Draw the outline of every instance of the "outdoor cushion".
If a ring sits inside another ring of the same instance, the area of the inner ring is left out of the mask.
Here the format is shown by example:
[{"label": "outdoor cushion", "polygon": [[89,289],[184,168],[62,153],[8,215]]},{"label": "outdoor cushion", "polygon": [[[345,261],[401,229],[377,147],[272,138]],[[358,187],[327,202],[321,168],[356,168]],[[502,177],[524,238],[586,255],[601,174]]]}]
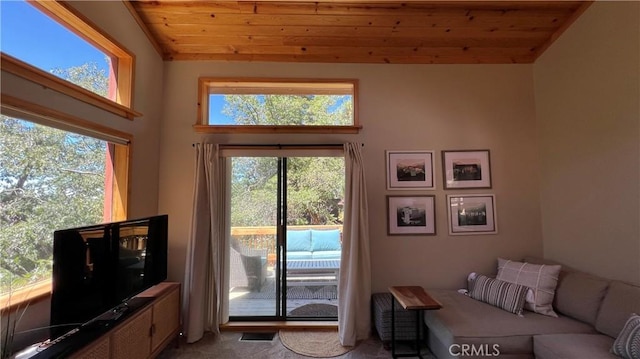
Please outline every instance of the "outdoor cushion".
[{"label": "outdoor cushion", "polygon": [[311,230],[311,251],[341,251],[340,230],[336,229],[334,230]]},{"label": "outdoor cushion", "polygon": [[311,251],[311,230],[292,230],[287,232],[287,237],[286,241],[287,247],[287,253],[291,252],[302,251]]},{"label": "outdoor cushion", "polygon": [[313,259],[313,257],[312,252],[308,251],[287,251],[287,259],[292,260]]},{"label": "outdoor cushion", "polygon": [[438,337],[438,341],[446,348],[453,344],[491,345],[496,344],[500,345],[500,354],[533,354],[533,342],[532,337],[539,334],[562,333],[595,333],[594,328],[589,325],[564,316],[560,316],[556,318],[525,311],[521,317],[485,303],[475,300],[454,290],[429,290],[429,294],[443,305],[442,310],[424,311],[425,322],[429,328],[429,332]]},{"label": "outdoor cushion", "polygon": [[613,338],[617,337],[628,319],[632,313],[640,313],[640,287],[617,281],[612,281],[608,291],[603,301],[596,320],[595,326],[598,331]]},{"label": "outdoor cushion", "polygon": [[311,255],[313,259],[337,259],[337,260],[341,259],[341,251],[314,251]]},{"label": "outdoor cushion", "polygon": [[600,359],[619,358],[609,352],[613,342],[613,339],[605,335],[597,334],[555,334],[553,335],[542,335],[534,336],[533,345],[536,359],[559,359],[557,358],[569,359],[573,358],[578,359]]}]

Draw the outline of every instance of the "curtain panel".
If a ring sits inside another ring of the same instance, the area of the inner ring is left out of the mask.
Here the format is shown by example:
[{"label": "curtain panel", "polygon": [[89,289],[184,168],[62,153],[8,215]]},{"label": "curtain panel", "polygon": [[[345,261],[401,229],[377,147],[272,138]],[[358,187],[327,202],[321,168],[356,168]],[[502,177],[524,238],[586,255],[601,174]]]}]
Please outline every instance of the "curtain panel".
[{"label": "curtain panel", "polygon": [[344,145],[346,178],[345,193],[345,202],[342,251],[339,284],[339,300],[338,307],[339,335],[342,346],[354,346],[357,341],[366,339],[370,335],[371,325],[370,313],[371,297],[371,280],[368,211],[364,167],[360,143],[348,143]]},{"label": "curtain panel", "polygon": [[195,144],[195,172],[191,229],[187,250],[184,284],[183,289],[183,326],[187,342],[192,343],[201,339],[205,331],[219,332],[219,325],[224,319],[223,314],[222,281],[225,265],[225,222],[224,199],[225,161],[218,156],[219,150],[217,145],[211,144]]}]

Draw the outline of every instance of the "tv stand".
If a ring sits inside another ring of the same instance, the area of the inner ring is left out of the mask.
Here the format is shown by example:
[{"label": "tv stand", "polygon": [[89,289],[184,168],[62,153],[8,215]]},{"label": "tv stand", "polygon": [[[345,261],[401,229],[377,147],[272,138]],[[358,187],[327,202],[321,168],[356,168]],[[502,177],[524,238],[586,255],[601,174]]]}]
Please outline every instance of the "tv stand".
[{"label": "tv stand", "polygon": [[126,304],[122,305],[94,319],[56,339],[42,343],[29,348],[23,353],[19,353],[18,358],[53,358],[66,357],[74,359],[82,358],[105,359],[140,359],[156,357],[172,340],[177,339],[180,329],[180,284],[172,282],[163,282],[141,293]]},{"label": "tv stand", "polygon": [[134,297],[128,304],[117,307],[111,314],[119,319],[123,315],[127,317],[116,324],[105,334],[88,344],[82,349],[74,354],[71,358],[102,358],[106,359],[143,358],[152,358],[158,355],[172,340],[177,339],[180,325],[179,315],[180,311],[180,283],[163,282]]}]

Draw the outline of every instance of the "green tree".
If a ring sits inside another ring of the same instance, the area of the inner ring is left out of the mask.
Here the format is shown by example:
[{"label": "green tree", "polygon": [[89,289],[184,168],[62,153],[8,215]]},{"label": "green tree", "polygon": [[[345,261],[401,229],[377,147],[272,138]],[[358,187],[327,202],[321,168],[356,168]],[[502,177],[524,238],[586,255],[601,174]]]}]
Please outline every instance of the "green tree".
[{"label": "green tree", "polygon": [[322,95],[226,95],[223,110],[223,114],[233,119],[236,124],[245,125],[305,125],[309,126],[318,125],[352,125],[353,111],[353,103],[350,96]]},{"label": "green tree", "polygon": [[[108,74],[102,69],[100,69],[96,63],[90,62],[82,65],[65,69],[57,68],[51,70],[51,73],[57,76],[77,85],[104,97],[106,97],[108,93]],[[106,62],[110,64],[110,58],[105,58]]]},{"label": "green tree", "polygon": [[[101,222],[104,201],[105,161],[106,142],[100,140],[5,116],[0,116],[0,247],[0,294],[38,280],[50,278],[53,240],[53,232],[58,229]],[[53,70],[74,78],[84,80],[86,84],[105,84],[99,90],[106,94],[107,77],[94,65],[89,64],[65,70]]]},{"label": "green tree", "polygon": [[[287,159],[287,217],[289,225],[305,225],[338,224],[342,223],[341,207],[344,190],[344,162],[343,158],[319,157],[296,157]],[[223,113],[239,124],[257,125],[343,125],[351,123],[353,104],[350,97],[343,96],[247,95],[226,95]],[[231,199],[233,211],[231,220],[232,226],[257,226],[274,225],[276,221],[277,159],[266,157],[255,157],[249,158],[235,157],[233,164]]]}]

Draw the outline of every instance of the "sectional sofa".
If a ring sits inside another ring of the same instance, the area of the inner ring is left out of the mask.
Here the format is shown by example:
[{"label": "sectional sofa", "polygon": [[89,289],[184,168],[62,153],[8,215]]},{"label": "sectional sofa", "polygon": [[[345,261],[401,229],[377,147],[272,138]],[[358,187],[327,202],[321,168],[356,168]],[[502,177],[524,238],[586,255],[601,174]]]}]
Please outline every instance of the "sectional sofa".
[{"label": "sectional sofa", "polygon": [[[455,290],[429,290],[429,294],[442,303],[443,308],[437,311],[426,311],[424,317],[427,328],[427,339],[429,347],[438,358],[480,357],[495,356],[502,358],[538,358],[542,359],[559,358],[619,358],[610,352],[612,345],[632,313],[640,313],[640,287],[618,281],[608,280],[562,266],[556,287],[553,308],[559,317],[554,317],[526,311],[520,316],[472,298]],[[525,258],[523,262],[552,265],[557,263],[536,258]]]}]

